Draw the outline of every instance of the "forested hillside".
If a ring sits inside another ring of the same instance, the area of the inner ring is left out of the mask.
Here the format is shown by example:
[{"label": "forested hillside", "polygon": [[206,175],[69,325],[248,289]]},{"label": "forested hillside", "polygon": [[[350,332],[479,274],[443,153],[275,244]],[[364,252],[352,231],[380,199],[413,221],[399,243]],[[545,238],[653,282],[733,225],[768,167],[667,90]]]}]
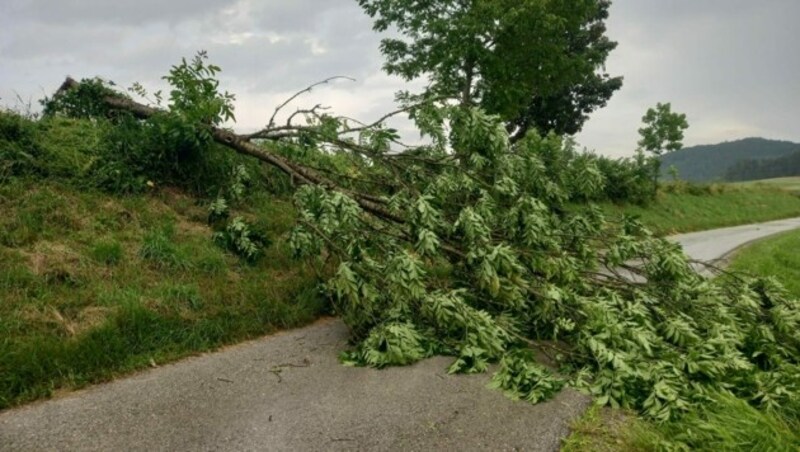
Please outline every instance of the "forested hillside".
[{"label": "forested hillside", "polygon": [[732,181],[743,181],[796,176],[800,176],[800,149],[799,151],[788,155],[774,159],[752,159],[740,161],[731,167],[726,172],[725,179]]},{"label": "forested hillside", "polygon": [[665,155],[661,158],[663,175],[667,178],[670,166],[677,168],[679,177],[684,180],[697,182],[719,180],[725,180],[730,168],[744,161],[748,161],[780,158],[800,151],[800,144],[786,141],[782,141],[759,138],[749,138],[740,140],[711,145],[703,145],[690,147]]}]

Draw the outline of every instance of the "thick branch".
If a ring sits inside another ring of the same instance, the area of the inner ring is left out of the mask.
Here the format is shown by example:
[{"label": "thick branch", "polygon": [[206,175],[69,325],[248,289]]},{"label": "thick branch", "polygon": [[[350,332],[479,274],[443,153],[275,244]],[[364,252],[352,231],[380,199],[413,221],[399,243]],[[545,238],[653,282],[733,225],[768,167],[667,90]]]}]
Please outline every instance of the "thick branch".
[{"label": "thick branch", "polygon": [[[212,136],[215,141],[239,153],[251,156],[275,167],[291,177],[295,183],[317,185],[345,194],[353,198],[363,210],[383,220],[399,224],[405,224],[405,220],[389,211],[384,207],[380,198],[346,189],[329,180],[315,171],[293,162],[267,149],[249,142],[249,137],[238,135],[230,131],[212,126],[208,126]],[[158,109],[144,105],[122,96],[106,96],[103,100],[105,104],[111,108],[129,112],[139,119],[146,119],[163,112]],[[57,95],[78,87],[80,83],[71,78],[67,78],[55,94]]]}]

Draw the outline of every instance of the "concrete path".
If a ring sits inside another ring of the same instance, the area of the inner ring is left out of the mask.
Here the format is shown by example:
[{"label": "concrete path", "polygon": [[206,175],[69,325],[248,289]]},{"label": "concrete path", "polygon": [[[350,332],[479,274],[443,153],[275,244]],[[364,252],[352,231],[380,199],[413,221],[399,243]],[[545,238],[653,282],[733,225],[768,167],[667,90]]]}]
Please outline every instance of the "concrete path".
[{"label": "concrete path", "polygon": [[[120,451],[301,450],[557,450],[573,419],[579,416],[591,401],[569,388],[552,400],[538,405],[509,401],[500,392],[484,388],[490,375],[450,376],[445,371],[452,359],[439,357],[406,367],[383,370],[344,367],[337,362],[337,353],[346,347],[347,331],[340,321],[329,319],[301,329],[290,331],[161,367],[49,401],[40,402],[0,413],[0,451],[74,450]],[[750,241],[778,232],[800,227],[800,218],[677,236],[692,257],[713,260]]]}]

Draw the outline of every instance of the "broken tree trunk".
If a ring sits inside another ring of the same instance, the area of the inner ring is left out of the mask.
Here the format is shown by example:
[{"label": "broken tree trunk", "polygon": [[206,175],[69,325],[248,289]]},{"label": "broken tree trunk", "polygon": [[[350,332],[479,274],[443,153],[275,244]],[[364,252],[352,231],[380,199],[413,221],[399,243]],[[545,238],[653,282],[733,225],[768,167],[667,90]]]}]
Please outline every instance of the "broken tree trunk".
[{"label": "broken tree trunk", "polygon": [[[384,220],[397,224],[404,224],[406,220],[394,214],[384,207],[381,199],[374,196],[346,189],[340,186],[311,169],[291,161],[263,146],[257,145],[250,141],[254,135],[240,135],[225,129],[209,125],[210,131],[214,141],[239,153],[253,157],[278,169],[291,177],[294,182],[301,185],[306,184],[323,186],[328,189],[340,192],[354,199],[364,211],[368,212]],[[126,97],[109,95],[104,98],[103,102],[112,109],[129,112],[139,119],[147,119],[164,111],[134,101]],[[57,91],[56,95],[78,88],[81,84],[68,76]]]}]

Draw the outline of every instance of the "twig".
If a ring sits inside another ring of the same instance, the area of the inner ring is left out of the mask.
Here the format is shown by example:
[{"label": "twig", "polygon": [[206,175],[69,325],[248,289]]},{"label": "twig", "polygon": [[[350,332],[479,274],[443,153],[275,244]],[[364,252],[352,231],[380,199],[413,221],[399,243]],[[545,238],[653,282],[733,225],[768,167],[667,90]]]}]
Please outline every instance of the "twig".
[{"label": "twig", "polygon": [[268,123],[267,128],[271,128],[274,124],[275,118],[280,111],[282,109],[287,105],[300,96],[305,93],[311,92],[315,87],[322,85],[327,84],[334,80],[340,79],[344,79],[355,82],[355,79],[347,76],[334,76],[315,83],[297,92],[291,96],[276,108]]}]

